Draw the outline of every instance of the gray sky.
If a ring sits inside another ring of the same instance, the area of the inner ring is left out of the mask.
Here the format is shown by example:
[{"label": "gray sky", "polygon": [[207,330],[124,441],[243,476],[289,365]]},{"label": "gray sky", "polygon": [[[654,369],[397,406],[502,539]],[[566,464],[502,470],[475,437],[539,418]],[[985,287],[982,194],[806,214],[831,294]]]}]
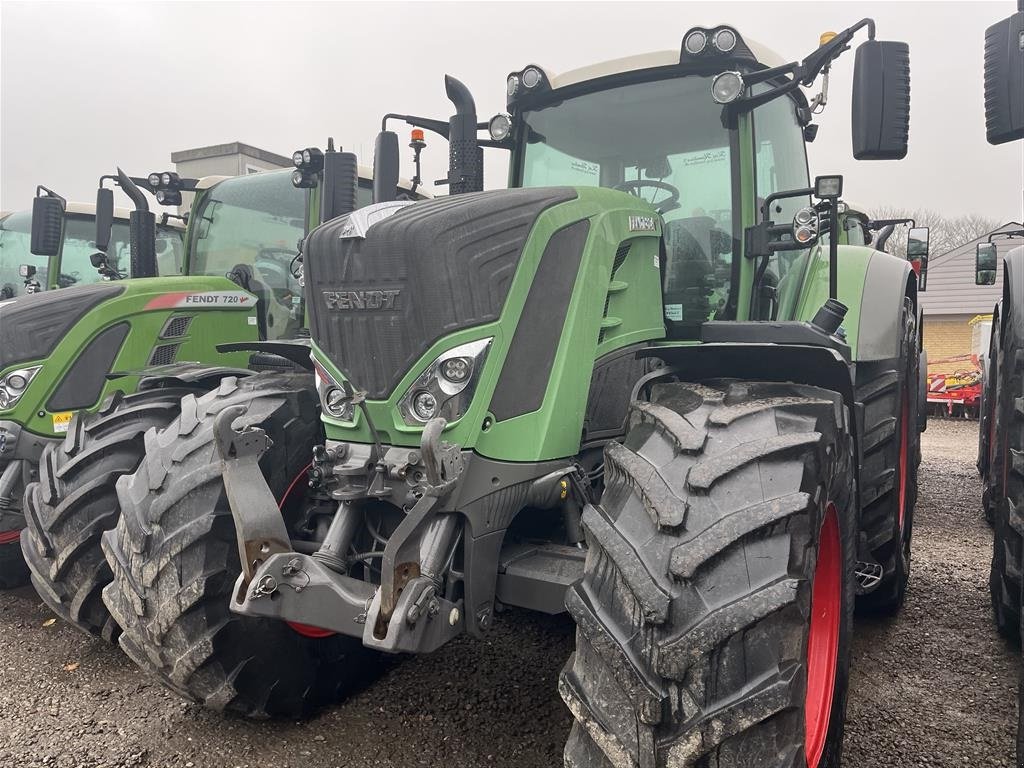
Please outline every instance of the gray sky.
[{"label": "gray sky", "polygon": [[[557,72],[634,53],[677,48],[688,27],[728,23],[792,61],[812,52],[822,31],[842,29],[867,14],[878,22],[878,37],[910,43],[912,76],[911,140],[908,158],[899,162],[854,162],[851,157],[849,104],[854,54],[845,54],[833,68],[829,107],[818,119],[822,129],[810,149],[812,173],[845,173],[847,198],[868,208],[876,204],[935,209],[946,214],[979,213],[1001,220],[1021,220],[1024,179],[1024,141],[995,148],[985,143],[982,86],[983,29],[1014,11],[1014,2],[787,2],[371,3],[26,3],[0,2],[0,209],[27,208],[37,183],[52,187],[70,199],[93,200],[97,178],[118,164],[134,175],[170,168],[170,151],[237,140],[286,155],[302,146],[323,146],[329,134],[368,165],[381,114],[391,111],[446,118],[450,113],[441,78],[447,72],[463,80],[473,90],[481,120],[503,109],[506,73],[535,61]],[[428,136],[424,178],[443,177],[448,155],[445,141]],[[488,152],[487,186],[502,186],[507,164],[501,152]],[[403,152],[403,175],[411,175],[410,162]]]}]

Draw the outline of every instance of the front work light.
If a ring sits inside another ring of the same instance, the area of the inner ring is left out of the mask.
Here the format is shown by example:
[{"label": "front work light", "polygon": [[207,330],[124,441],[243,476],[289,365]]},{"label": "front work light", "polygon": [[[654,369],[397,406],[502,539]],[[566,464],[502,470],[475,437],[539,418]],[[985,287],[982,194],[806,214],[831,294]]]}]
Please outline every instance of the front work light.
[{"label": "front work light", "polygon": [[296,150],[293,154],[292,158],[294,166],[298,168],[302,167],[303,163],[303,152],[300,150]]},{"label": "front work light", "polygon": [[723,53],[727,53],[731,51],[736,47],[737,41],[737,34],[732,30],[728,28],[723,28],[714,33],[712,40],[712,44],[714,48]]},{"label": "front work light", "polygon": [[684,47],[687,53],[693,55],[697,55],[704,51],[707,44],[707,36],[705,32],[701,30],[693,30],[686,35],[684,39]]},{"label": "front work light", "polygon": [[522,84],[528,89],[534,88],[542,82],[543,76],[541,72],[537,67],[532,66],[526,68],[522,74]]},{"label": "front work light", "polygon": [[511,119],[508,114],[500,113],[491,118],[488,124],[488,129],[491,139],[495,141],[502,141],[509,136],[511,129]]},{"label": "front work light", "polygon": [[517,93],[519,86],[519,77],[513,74],[508,77],[506,94],[509,98],[513,97]]},{"label": "front work light", "polygon": [[711,90],[714,101],[720,104],[727,104],[734,101],[739,98],[743,91],[744,87],[744,82],[740,73],[735,71],[727,71],[721,73],[715,77],[712,83]]},{"label": "front work light", "polygon": [[154,189],[159,188],[161,184],[161,177],[159,173],[152,173],[148,175],[147,180],[150,187]]},{"label": "front work light", "polygon": [[843,176],[820,176],[815,178],[815,195],[820,198],[837,198],[841,196],[843,185]]}]

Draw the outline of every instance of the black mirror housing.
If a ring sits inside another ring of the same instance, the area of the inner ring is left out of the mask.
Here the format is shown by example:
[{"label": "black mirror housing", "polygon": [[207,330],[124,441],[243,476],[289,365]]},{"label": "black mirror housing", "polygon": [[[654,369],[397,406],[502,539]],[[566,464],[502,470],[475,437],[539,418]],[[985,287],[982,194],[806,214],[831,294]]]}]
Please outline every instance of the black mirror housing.
[{"label": "black mirror housing", "polygon": [[991,242],[979,243],[976,247],[976,285],[994,285],[996,281],[998,262],[998,252],[996,244]]},{"label": "black mirror housing", "polygon": [[97,191],[95,216],[96,230],[95,247],[100,251],[106,251],[110,240],[114,216],[114,198],[112,189],[100,187]]},{"label": "black mirror housing", "polygon": [[350,152],[329,152],[324,155],[323,182],[320,216],[320,223],[352,212],[357,209],[358,173],[358,165],[357,156]]},{"label": "black mirror housing", "polygon": [[57,255],[60,250],[64,211],[64,203],[60,198],[48,196],[38,196],[33,200],[30,249],[33,254],[40,256],[49,257]]},{"label": "black mirror housing", "polygon": [[399,177],[399,167],[400,163],[398,137],[397,133],[390,131],[381,131],[377,136],[375,141],[373,165],[373,203],[387,202],[395,200]]},{"label": "black mirror housing", "polygon": [[853,155],[858,160],[897,160],[906,157],[909,137],[910,97],[910,79],[909,46],[901,42],[870,40],[859,46],[856,52],[852,101],[852,121]]},{"label": "black mirror housing", "polygon": [[1024,138],[1024,11],[1020,11],[988,28],[985,35],[984,60],[986,128],[987,140],[994,145]]}]

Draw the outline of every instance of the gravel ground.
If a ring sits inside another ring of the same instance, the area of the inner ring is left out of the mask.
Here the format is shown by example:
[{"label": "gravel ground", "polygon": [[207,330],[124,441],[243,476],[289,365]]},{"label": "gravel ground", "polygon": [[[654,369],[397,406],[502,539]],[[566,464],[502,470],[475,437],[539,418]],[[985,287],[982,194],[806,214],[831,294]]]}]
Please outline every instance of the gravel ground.
[{"label": "gravel ground", "polygon": [[[123,766],[326,768],[345,766],[557,766],[570,720],[555,691],[556,674],[573,646],[570,621],[511,612],[501,615],[488,642],[456,641],[432,656],[391,662],[381,677],[353,698],[308,722],[255,723],[216,715],[184,702],[140,674],[121,653],[56,622],[29,589],[0,595],[0,767],[113,768]],[[1016,718],[1016,656],[998,640],[990,619],[986,586],[992,538],[980,514],[978,481],[974,468],[975,422],[933,422],[925,436],[922,492],[916,520],[913,575],[905,609],[897,621],[860,620],[855,644],[845,766],[1010,766]]]}]

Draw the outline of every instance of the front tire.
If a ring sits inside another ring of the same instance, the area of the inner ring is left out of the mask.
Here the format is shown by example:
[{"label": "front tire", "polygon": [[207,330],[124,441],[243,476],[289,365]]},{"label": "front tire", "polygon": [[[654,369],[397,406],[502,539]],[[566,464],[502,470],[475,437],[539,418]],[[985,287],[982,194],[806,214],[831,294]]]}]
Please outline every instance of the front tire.
[{"label": "front tire", "polygon": [[608,444],[605,455],[606,490],[599,506],[588,506],[583,517],[589,546],[583,580],[567,594],[567,606],[577,623],[577,648],[560,677],[560,692],[576,718],[565,750],[565,764],[574,768],[672,765],[729,768],[764,766],[825,768],[839,765],[845,716],[854,590],[853,577],[856,545],[852,446],[846,409],[837,393],[788,384],[716,382],[702,385],[677,383],[653,385],[651,401],[631,405],[631,427],[623,444]]},{"label": "front tire", "polygon": [[240,381],[227,377],[215,392],[182,400],[182,416],[160,434],[148,436],[146,457],[135,474],[124,478],[117,487],[122,513],[117,528],[104,535],[103,546],[115,578],[102,595],[107,606],[122,628],[120,647],[144,671],[185,697],[212,709],[256,717],[298,717],[332,701],[365,673],[358,662],[365,655],[360,640],[303,628],[293,629],[284,622],[240,616],[229,611],[231,594],[241,569],[232,514],[225,489],[213,430],[215,417],[228,406],[243,405],[247,411],[233,423],[264,429],[273,443],[259,461],[268,485],[282,506],[296,488],[301,490],[314,445],[323,440],[312,377],[306,374],[261,373]]},{"label": "front tire", "polygon": [[119,511],[115,488],[118,477],[135,471],[144,455],[144,435],[149,428],[162,429],[178,415],[181,398],[191,391],[183,388],[145,390],[126,396],[120,393],[109,398],[94,416],[78,412],[73,418],[66,440],[46,445],[40,460],[40,480],[27,485],[24,498],[26,525],[21,534],[21,548],[37,593],[50,609],[63,620],[90,634],[115,643],[120,630],[103,604],[100,592],[113,577],[100,547],[101,534],[115,525]]}]

